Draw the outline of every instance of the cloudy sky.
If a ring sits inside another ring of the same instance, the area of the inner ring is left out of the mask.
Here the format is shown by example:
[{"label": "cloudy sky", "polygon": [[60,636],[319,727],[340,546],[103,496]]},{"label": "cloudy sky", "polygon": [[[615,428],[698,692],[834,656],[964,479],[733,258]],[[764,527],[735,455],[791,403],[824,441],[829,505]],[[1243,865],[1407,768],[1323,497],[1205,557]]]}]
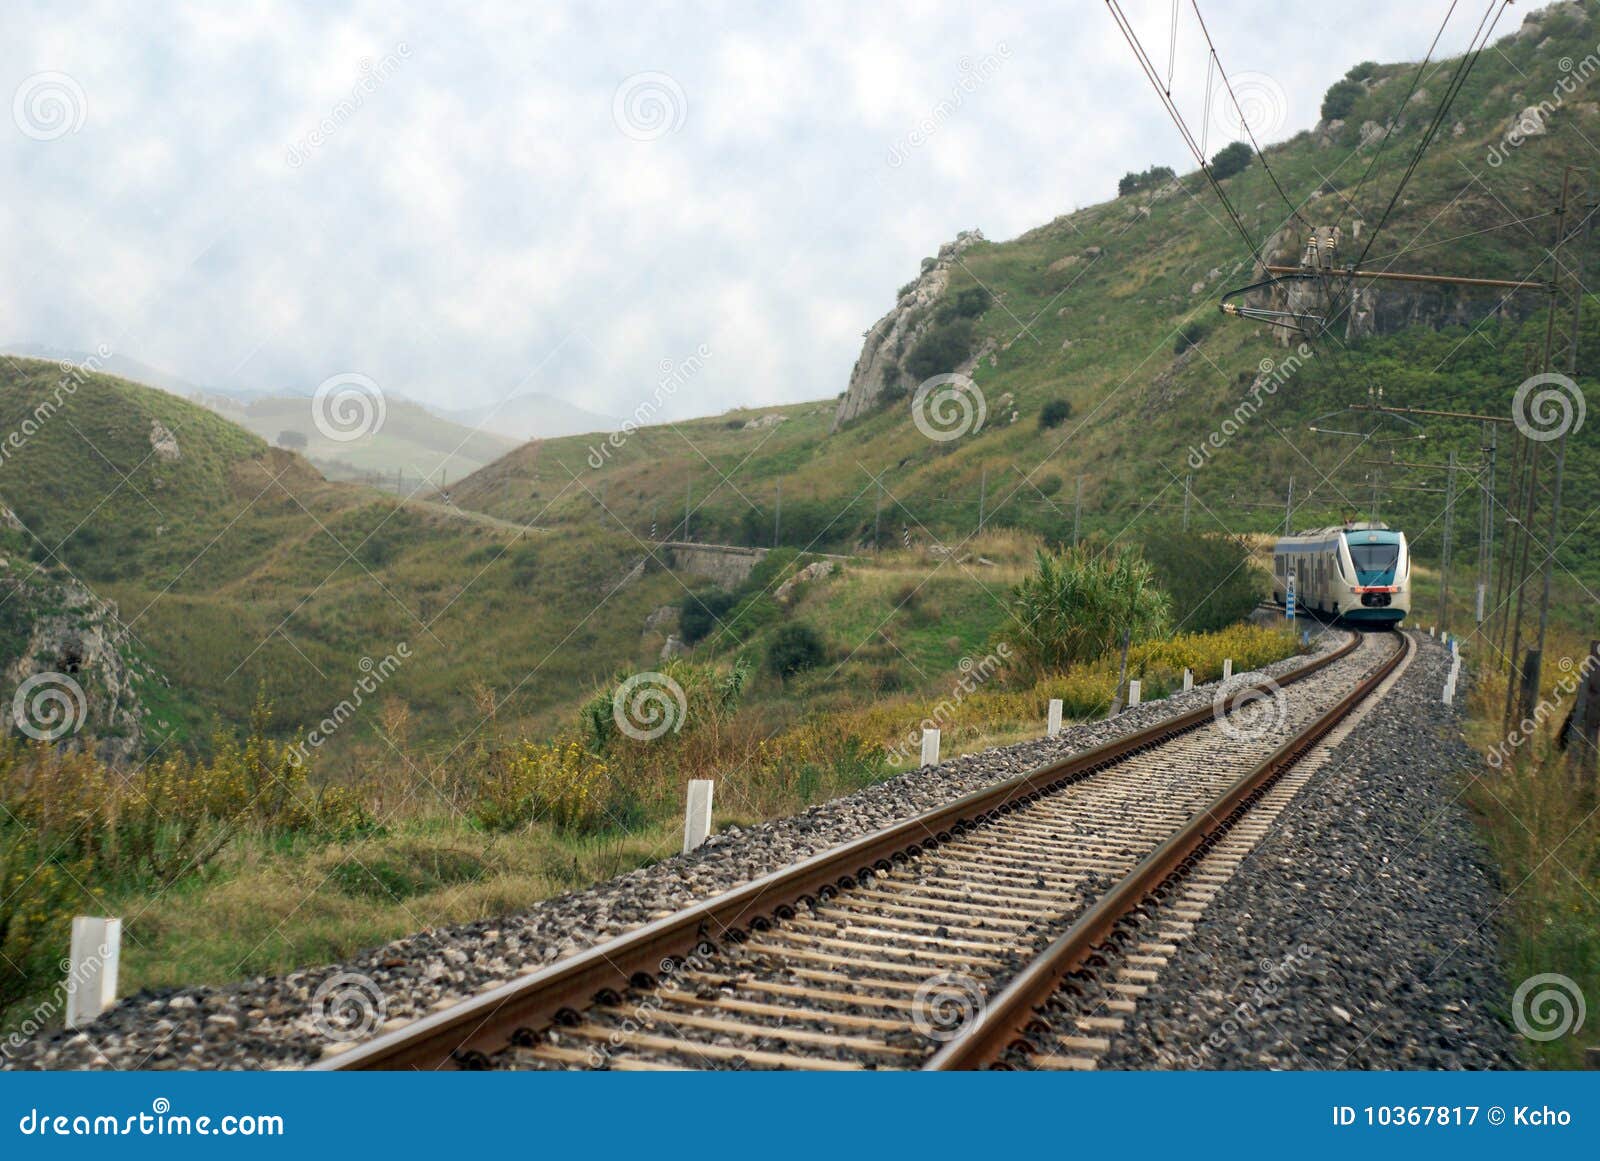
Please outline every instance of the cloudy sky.
[{"label": "cloudy sky", "polygon": [[[0,21],[0,191],[0,342],[111,350],[207,386],[307,391],[346,371],[441,408],[483,405],[519,391],[539,391],[609,415],[626,415],[649,394],[661,367],[707,346],[712,356],[663,419],[829,396],[843,389],[863,334],[939,243],[974,225],[1000,240],[1113,194],[1120,174],[1156,162],[1193,167],[1101,0],[1044,3],[566,4],[533,2],[104,5],[6,0]],[[1306,3],[1201,0],[1227,70],[1248,83],[1259,128],[1278,140],[1314,123],[1322,91],[1357,59],[1419,59],[1447,4],[1360,0]],[[1204,85],[1203,44],[1188,8],[1178,34],[1177,91],[1198,126]],[[1169,0],[1122,0],[1152,55],[1166,63]],[[1445,47],[1464,46],[1476,13],[1458,12]]]}]

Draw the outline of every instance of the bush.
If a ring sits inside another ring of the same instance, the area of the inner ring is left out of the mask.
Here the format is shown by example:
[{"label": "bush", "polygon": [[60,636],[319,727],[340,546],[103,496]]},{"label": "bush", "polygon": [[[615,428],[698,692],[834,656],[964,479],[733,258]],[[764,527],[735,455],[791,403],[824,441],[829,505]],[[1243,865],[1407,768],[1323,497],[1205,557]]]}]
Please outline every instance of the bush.
[{"label": "bush", "polygon": [[1334,83],[1326,92],[1321,105],[1321,116],[1324,121],[1341,120],[1347,117],[1351,112],[1357,99],[1365,92],[1364,87],[1358,81],[1346,78]]},{"label": "bush", "polygon": [[1354,82],[1361,82],[1369,79],[1375,75],[1379,65],[1371,60],[1361,62],[1351,67],[1344,76],[1346,80]]},{"label": "bush", "polygon": [[1170,597],[1175,628],[1185,632],[1214,632],[1244,619],[1258,603],[1263,591],[1261,571],[1252,563],[1249,544],[1230,536],[1215,536],[1168,527],[1155,527],[1142,538],[1142,553],[1153,569],[1158,582]]},{"label": "bush", "polygon": [[935,314],[936,320],[944,325],[957,318],[977,318],[986,311],[992,300],[992,296],[988,290],[982,287],[969,287],[960,291],[940,304]]},{"label": "bush", "polygon": [[1173,169],[1165,166],[1153,166],[1140,173],[1129,172],[1120,179],[1118,186],[1118,195],[1123,196],[1157,187],[1173,180],[1175,176]]},{"label": "bush", "polygon": [[971,318],[957,318],[935,327],[918,342],[905,361],[906,370],[919,382],[934,376],[952,372],[970,357],[976,345],[976,328]]},{"label": "bush", "polygon": [[1072,664],[1097,659],[1119,644],[1125,631],[1136,641],[1165,631],[1170,619],[1170,601],[1158,586],[1151,566],[1134,553],[1100,554],[1084,546],[1056,554],[1041,552],[1037,554],[1035,573],[1016,586],[1006,633],[1022,664],[1039,671],[1061,670]]},{"label": "bush", "polygon": [[822,663],[826,656],[826,648],[819,634],[809,625],[799,622],[782,626],[774,635],[768,646],[766,657],[768,671],[783,678],[811,669]]},{"label": "bush", "polygon": [[1224,180],[1241,172],[1247,167],[1254,155],[1250,146],[1243,142],[1234,142],[1219,150],[1212,158],[1211,167],[1213,175],[1217,180]]},{"label": "bush", "polygon": [[1197,319],[1184,324],[1180,329],[1175,339],[1174,346],[1174,353],[1180,355],[1193,347],[1198,345],[1211,330],[1211,324]]},{"label": "bush", "polygon": [[734,595],[718,588],[708,588],[685,595],[680,606],[680,630],[685,644],[693,644],[702,640],[718,627],[724,615],[734,606],[736,599]]},{"label": "bush", "polygon": [[[1039,413],[1038,422],[1040,430],[1048,430],[1059,426],[1072,416],[1072,407],[1069,400],[1063,399],[1053,399],[1044,404]],[[1056,486],[1059,487],[1059,479]]]}]

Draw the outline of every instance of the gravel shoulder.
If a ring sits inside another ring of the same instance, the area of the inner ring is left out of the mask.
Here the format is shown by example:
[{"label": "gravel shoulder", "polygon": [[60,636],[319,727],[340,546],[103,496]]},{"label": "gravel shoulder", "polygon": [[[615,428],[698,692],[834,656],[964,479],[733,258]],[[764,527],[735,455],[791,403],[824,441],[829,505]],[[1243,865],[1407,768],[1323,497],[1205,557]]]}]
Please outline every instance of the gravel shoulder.
[{"label": "gravel shoulder", "polygon": [[[953,759],[938,767],[915,770],[787,818],[719,833],[691,855],[675,856],[586,889],[547,899],[514,916],[448,928],[429,929],[365,952],[350,961],[226,986],[145,992],[130,996],[85,1029],[0,1045],[0,1067],[60,1069],[275,1068],[318,1060],[328,1045],[327,1023],[316,1011],[343,1002],[366,1032],[384,1022],[417,1018],[442,1002],[458,999],[633,929],[650,920],[1006,778],[1210,703],[1215,683],[1136,707],[1112,720],[1080,724],[1057,735]],[[1336,648],[1347,638],[1331,631],[1315,641],[1318,652]],[[1304,663],[1296,656],[1260,671],[1276,677]]]},{"label": "gravel shoulder", "polygon": [[1503,1017],[1512,993],[1500,967],[1494,918],[1502,891],[1459,794],[1465,780],[1481,763],[1461,738],[1467,671],[1454,708],[1441,704],[1450,655],[1424,636],[1417,657],[1380,705],[1339,745],[1211,904],[1100,1062],[1102,1067],[1132,1069],[1477,1069],[1518,1067],[1514,1035]]}]

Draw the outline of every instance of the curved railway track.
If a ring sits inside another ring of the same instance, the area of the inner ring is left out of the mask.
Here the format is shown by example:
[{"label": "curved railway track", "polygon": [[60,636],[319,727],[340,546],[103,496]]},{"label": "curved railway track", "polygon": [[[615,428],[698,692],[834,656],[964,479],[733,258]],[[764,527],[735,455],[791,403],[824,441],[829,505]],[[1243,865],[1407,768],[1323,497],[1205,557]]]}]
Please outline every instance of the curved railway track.
[{"label": "curved railway track", "polygon": [[1299,760],[1394,669],[1410,645],[1398,634],[1361,635],[1283,677],[1220,692],[1213,704],[1008,780],[741,886],[317,1062],[313,1069],[567,1068],[869,1068],[1090,1067],[1144,990],[1148,964],[1162,961],[1218,872],[1205,866],[1198,882],[1187,878],[1210,855],[1240,860],[1254,842],[1249,812]]}]

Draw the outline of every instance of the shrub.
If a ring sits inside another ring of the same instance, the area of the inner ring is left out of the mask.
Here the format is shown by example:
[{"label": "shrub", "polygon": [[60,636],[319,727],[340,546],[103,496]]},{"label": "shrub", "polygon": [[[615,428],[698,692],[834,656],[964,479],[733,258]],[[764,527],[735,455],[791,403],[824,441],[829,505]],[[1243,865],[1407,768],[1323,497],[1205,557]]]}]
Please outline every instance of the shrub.
[{"label": "shrub", "polygon": [[1374,61],[1369,61],[1360,62],[1349,69],[1345,76],[1346,81],[1361,82],[1369,79],[1375,75],[1379,65]]},{"label": "shrub", "polygon": [[[1040,430],[1048,430],[1059,426],[1072,416],[1072,407],[1070,401],[1063,399],[1053,399],[1044,404],[1039,413],[1038,422]],[[1056,485],[1058,489],[1060,485],[1058,478]]]},{"label": "shrub", "polygon": [[1179,330],[1174,342],[1174,353],[1179,355],[1196,346],[1210,333],[1211,327],[1210,323],[1195,319],[1184,324]]},{"label": "shrub", "polygon": [[1326,92],[1321,105],[1320,115],[1324,121],[1341,120],[1350,115],[1356,101],[1364,92],[1362,84],[1358,81],[1347,78],[1335,82]]},{"label": "shrub", "polygon": [[766,663],[769,672],[784,678],[813,668],[822,663],[826,656],[826,648],[819,634],[810,626],[802,622],[783,625],[773,636],[767,648]]},{"label": "shrub", "polygon": [[919,382],[936,375],[952,372],[970,357],[976,345],[976,329],[971,318],[956,318],[946,323],[935,326],[921,339],[906,358],[905,365],[908,372]]},{"label": "shrub", "polygon": [[1038,552],[1035,573],[1021,582],[1014,591],[1006,633],[1022,664],[1040,671],[1060,670],[1074,663],[1097,659],[1119,643],[1125,631],[1136,641],[1164,631],[1170,621],[1170,601],[1157,585],[1152,568],[1135,553],[1101,554],[1086,547],[1076,547],[1057,554]]},{"label": "shrub", "polygon": [[935,314],[935,319],[941,323],[947,323],[956,318],[977,318],[985,312],[992,301],[992,294],[985,288],[978,286],[963,289],[940,304]]},{"label": "shrub", "polygon": [[1142,552],[1172,602],[1172,615],[1177,628],[1190,632],[1212,632],[1245,619],[1259,601],[1262,593],[1261,572],[1252,562],[1249,545],[1236,537],[1208,535],[1169,527],[1153,527],[1142,539]]},{"label": "shrub", "polygon": [[1120,179],[1118,186],[1118,195],[1123,196],[1157,187],[1173,180],[1175,176],[1173,169],[1165,166],[1153,166],[1140,173],[1129,172]]},{"label": "shrub", "polygon": [[574,740],[568,739],[541,745],[529,742],[492,752],[479,771],[479,782],[472,809],[472,818],[484,829],[498,831],[514,830],[541,820],[562,829],[592,830],[602,818],[608,777],[608,765]]},{"label": "shrub", "polygon": [[733,594],[717,588],[708,588],[685,595],[680,607],[680,626],[683,642],[693,644],[702,640],[717,628],[722,618],[734,605],[736,598]]},{"label": "shrub", "polygon": [[1242,172],[1249,164],[1253,156],[1253,152],[1250,146],[1243,142],[1234,142],[1219,150],[1212,158],[1211,167],[1213,175],[1218,181],[1223,180]]}]

